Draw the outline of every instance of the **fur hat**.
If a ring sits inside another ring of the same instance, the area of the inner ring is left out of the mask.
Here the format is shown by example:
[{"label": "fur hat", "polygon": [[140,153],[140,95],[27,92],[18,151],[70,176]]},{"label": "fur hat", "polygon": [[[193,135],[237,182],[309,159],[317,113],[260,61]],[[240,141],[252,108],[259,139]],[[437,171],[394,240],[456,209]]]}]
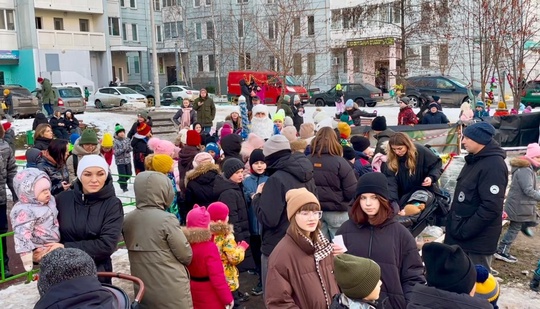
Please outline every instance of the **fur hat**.
[{"label": "fur hat", "polygon": [[380,173],[368,173],[361,176],[358,180],[356,192],[355,199],[362,194],[367,193],[376,194],[385,198],[388,199],[389,197],[388,181],[384,174]]},{"label": "fur hat", "polygon": [[466,127],[464,131],[463,130],[463,135],[472,140],[482,145],[487,145],[492,139],[496,132],[495,128],[490,124],[486,122],[478,122]]},{"label": "fur hat", "polygon": [[145,122],[141,122],[143,123],[139,123],[137,127],[137,134],[141,135],[142,136],[147,136],[151,131],[151,127]]},{"label": "fur hat", "polygon": [[343,293],[349,298],[359,300],[363,299],[372,293],[377,286],[381,277],[381,270],[379,265],[375,262],[373,260],[348,254],[341,254],[334,257],[334,275],[337,283]]},{"label": "fur hat", "polygon": [[98,145],[98,140],[96,132],[92,129],[88,128],[83,131],[81,136],[79,140],[79,145],[82,145],[80,146],[87,144]]},{"label": "fur hat", "polygon": [[338,129],[340,133],[340,137],[343,138],[348,139],[350,136],[351,132],[351,128],[347,123],[343,122],[339,122],[337,125],[337,129]]},{"label": "fur hat", "polygon": [[286,193],[287,213],[288,220],[290,221],[293,215],[300,209],[305,205],[309,203],[313,203],[319,205],[320,210],[320,204],[316,196],[305,188],[300,188],[298,189],[291,189]]},{"label": "fur hat", "polygon": [[186,145],[191,146],[199,146],[201,143],[201,137],[199,133],[197,131],[193,130],[188,130],[186,134]]},{"label": "fur hat", "polygon": [[90,167],[98,167],[102,168],[107,176],[109,173],[109,166],[105,160],[102,156],[98,155],[90,154],[92,155],[86,155],[82,157],[79,161],[77,168],[77,175],[78,179],[81,179],[82,174],[84,170]]},{"label": "fur hat", "polygon": [[315,130],[315,125],[312,123],[304,123],[300,125],[300,130],[299,134],[301,139],[307,139],[314,136],[315,135],[314,128]]},{"label": "fur hat", "polygon": [[227,205],[222,202],[214,202],[209,205],[207,210],[210,215],[211,222],[212,221],[226,221],[227,217],[229,214],[229,209]]},{"label": "fur hat", "polygon": [[285,136],[289,141],[290,142],[297,140],[297,131],[295,127],[293,126],[287,126],[289,127],[285,127],[281,130],[281,134]]},{"label": "fur hat", "polygon": [[163,154],[154,154],[152,158],[151,164],[154,171],[160,172],[164,174],[167,174],[172,171],[173,165],[174,165],[174,161],[171,156]]},{"label": "fur hat", "polygon": [[362,152],[368,148],[369,146],[370,148],[370,140],[367,138],[363,136],[356,135],[352,137],[351,137],[350,141],[355,151]]},{"label": "fur hat", "polygon": [[111,148],[114,146],[114,142],[113,137],[110,133],[106,132],[107,133],[104,133],[101,143],[101,146],[105,148]]},{"label": "fur hat", "polygon": [[186,217],[186,227],[191,228],[201,228],[208,229],[211,219],[210,220],[210,215],[204,206],[200,206],[196,204],[195,204],[192,210],[189,211]]},{"label": "fur hat", "polygon": [[213,157],[207,152],[201,152],[197,154],[196,154],[193,160],[192,165],[193,163],[193,168],[195,168],[204,163],[209,163],[214,164],[215,162]]},{"label": "fur hat", "polygon": [[284,150],[290,150],[290,143],[288,139],[284,136],[282,135],[274,135],[268,139],[265,143],[263,147],[263,154],[267,157],[277,152]]},{"label": "fur hat", "polygon": [[226,159],[222,166],[222,170],[224,178],[228,179],[235,173],[240,169],[244,169],[245,165],[242,161],[236,158],[231,157],[231,158]]},{"label": "fur hat", "polygon": [[123,126],[121,124],[117,123],[115,125],[115,134],[117,134],[121,132],[125,132],[125,130]]},{"label": "fur hat", "polygon": [[175,151],[175,146],[172,142],[154,137],[148,140],[148,147],[152,150],[153,150],[155,154],[163,154],[171,156],[173,156],[173,155]]}]

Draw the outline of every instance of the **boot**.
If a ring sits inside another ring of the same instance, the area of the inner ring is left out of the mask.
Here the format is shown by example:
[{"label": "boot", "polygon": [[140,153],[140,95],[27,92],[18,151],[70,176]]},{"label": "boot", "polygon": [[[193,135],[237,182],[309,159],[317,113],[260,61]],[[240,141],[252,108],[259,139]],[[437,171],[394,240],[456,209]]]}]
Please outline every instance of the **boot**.
[{"label": "boot", "polygon": [[529,285],[530,289],[536,292],[540,292],[540,275],[539,275],[535,272],[534,271],[534,275]]}]

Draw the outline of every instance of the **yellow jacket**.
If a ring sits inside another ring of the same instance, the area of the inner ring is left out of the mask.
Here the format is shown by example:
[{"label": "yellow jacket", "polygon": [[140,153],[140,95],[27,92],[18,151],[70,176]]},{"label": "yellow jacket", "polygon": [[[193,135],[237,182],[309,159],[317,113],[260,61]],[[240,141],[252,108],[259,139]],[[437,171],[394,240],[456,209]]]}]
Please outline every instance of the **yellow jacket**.
[{"label": "yellow jacket", "polygon": [[212,231],[214,241],[220,253],[222,263],[224,268],[225,276],[231,291],[236,291],[239,287],[239,272],[236,266],[244,260],[245,252],[244,248],[238,247],[232,232],[233,227],[226,222],[218,221],[216,222],[211,222],[210,227],[211,233]]}]

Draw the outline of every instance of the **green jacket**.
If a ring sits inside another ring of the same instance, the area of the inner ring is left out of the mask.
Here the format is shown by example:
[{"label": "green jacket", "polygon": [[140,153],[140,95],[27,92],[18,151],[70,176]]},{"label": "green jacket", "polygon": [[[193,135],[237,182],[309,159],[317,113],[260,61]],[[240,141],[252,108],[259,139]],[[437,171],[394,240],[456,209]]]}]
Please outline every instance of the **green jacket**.
[{"label": "green jacket", "polygon": [[[212,99],[208,97],[204,99],[199,96],[194,102],[193,107],[197,112],[197,121],[200,122],[203,127],[212,126],[216,113],[215,105]],[[199,106],[199,102],[203,102],[203,104]]]},{"label": "green jacket", "polygon": [[55,97],[54,92],[53,92],[51,83],[49,79],[45,78],[42,83],[42,102],[45,104],[53,104],[55,99]]}]

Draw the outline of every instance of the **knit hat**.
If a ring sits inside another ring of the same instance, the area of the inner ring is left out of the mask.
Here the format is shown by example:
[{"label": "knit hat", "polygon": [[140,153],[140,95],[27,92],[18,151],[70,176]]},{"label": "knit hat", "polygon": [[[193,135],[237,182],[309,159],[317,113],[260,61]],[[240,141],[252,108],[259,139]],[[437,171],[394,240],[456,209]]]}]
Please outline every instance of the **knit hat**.
[{"label": "knit hat", "polygon": [[349,161],[355,159],[356,156],[355,151],[352,147],[346,146],[342,146],[343,148],[343,158],[344,158]]},{"label": "knit hat", "polygon": [[410,103],[410,99],[407,97],[401,97],[399,102],[401,103],[402,102],[406,104],[407,105],[411,104]]},{"label": "knit hat", "polygon": [[97,270],[94,262],[90,256],[85,252],[79,249],[73,248],[58,248],[45,255],[40,263],[40,268],[39,277],[37,285],[40,296],[44,295],[54,286],[65,281],[82,277],[95,277],[97,282]]},{"label": "knit hat", "polygon": [[284,120],[284,125],[285,127],[290,126],[294,126],[294,123],[291,117],[287,116],[286,116]]},{"label": "knit hat", "polygon": [[350,136],[351,132],[351,128],[347,123],[343,122],[339,122],[337,126],[337,130],[338,129],[340,133],[340,137],[343,138],[348,139]]},{"label": "knit hat", "polygon": [[498,103],[497,110],[506,110],[507,108],[506,104],[502,101],[501,101]]},{"label": "knit hat", "polygon": [[360,136],[356,135],[352,137],[351,137],[350,141],[355,151],[362,152],[368,148],[369,146],[370,148],[370,140],[367,138],[363,136]]},{"label": "knit hat", "polygon": [[378,116],[374,118],[371,124],[371,129],[377,131],[383,131],[387,129],[386,119],[385,116]]},{"label": "knit hat", "polygon": [[348,99],[345,104],[345,108],[353,108],[354,106],[354,101],[352,99]]},{"label": "knit hat", "polygon": [[192,130],[188,130],[186,134],[186,145],[191,146],[199,146],[201,143],[201,137],[199,133],[196,132],[198,131]]},{"label": "knit hat", "polygon": [[250,168],[255,162],[263,161],[264,162],[265,157],[262,149],[257,149],[253,150],[249,158],[249,164]]},{"label": "knit hat", "polygon": [[365,193],[369,193],[376,194],[385,198],[385,199],[389,199],[388,181],[385,175],[381,173],[368,173],[361,176],[358,180],[355,198]]},{"label": "knit hat", "polygon": [[307,139],[314,136],[316,134],[314,133],[315,125],[312,123],[304,123],[300,125],[300,130],[299,134],[301,139]]},{"label": "knit hat", "polygon": [[476,265],[475,267],[477,275],[476,278],[476,286],[475,293],[474,297],[475,297],[487,300],[488,302],[492,302],[496,300],[499,296],[500,292],[500,288],[498,282],[493,275],[492,276],[485,267],[481,265]]},{"label": "knit hat", "polygon": [[290,96],[286,94],[285,96],[284,94],[283,101],[284,103],[288,104],[290,101]]},{"label": "knit hat", "polygon": [[141,135],[142,136],[147,136],[151,131],[151,127],[145,122],[141,122],[143,123],[139,123],[137,127],[137,134]]},{"label": "knit hat", "polygon": [[76,142],[80,137],[80,135],[75,133],[72,133],[70,137],[70,142],[73,146]]},{"label": "knit hat", "polygon": [[160,172],[164,174],[168,174],[172,170],[174,162],[174,161],[171,156],[163,154],[154,154],[154,155],[151,162],[152,166],[155,171]]},{"label": "knit hat", "polygon": [[431,242],[423,245],[422,250],[422,255],[426,270],[425,275],[428,286],[432,286],[439,289],[460,294],[469,294],[476,282],[476,270],[474,265],[465,252],[458,245],[448,245],[435,242]]},{"label": "knit hat", "polygon": [[246,98],[242,95],[241,94],[238,98],[238,103],[245,102],[246,102]]},{"label": "knit hat", "polygon": [[290,143],[288,139],[284,136],[282,135],[273,135],[266,141],[263,147],[263,153],[265,157],[267,157],[279,151],[286,150],[290,150]]},{"label": "knit hat", "polygon": [[463,133],[463,135],[472,140],[482,145],[487,145],[492,139],[496,132],[495,128],[490,124],[486,122],[478,122],[466,127]]},{"label": "knit hat", "polygon": [[145,110],[139,110],[137,114],[137,116],[142,118],[147,119],[148,117],[148,112]]},{"label": "knit hat", "polygon": [[192,210],[189,211],[186,217],[186,227],[190,228],[203,228],[208,229],[210,222],[210,215],[204,206],[200,206],[196,204],[195,204]]},{"label": "knit hat", "polygon": [[215,163],[214,159],[209,153],[205,152],[201,152],[197,154],[196,154],[193,160],[192,165],[193,163],[193,168],[195,168],[204,163],[210,163],[214,164]]},{"label": "knit hat", "polygon": [[532,159],[536,157],[540,157],[540,145],[537,143],[532,143],[527,146],[527,150],[525,156],[530,159]]},{"label": "knit hat", "polygon": [[288,127],[284,127],[281,131],[281,134],[285,136],[289,141],[290,142],[297,140],[297,131],[295,127],[293,126],[286,126]]},{"label": "knit hat", "polygon": [[172,157],[175,151],[175,146],[172,142],[154,137],[148,140],[148,147],[156,154],[164,154]]},{"label": "knit hat", "polygon": [[220,138],[223,138],[233,133],[233,130],[231,124],[229,122],[225,122],[222,127],[220,131]]},{"label": "knit hat", "polygon": [[83,131],[79,141],[79,145],[83,145],[87,144],[98,145],[98,139],[95,130],[88,128]]},{"label": "knit hat", "polygon": [[11,122],[7,121],[6,122],[2,122],[2,126],[4,130],[5,131],[9,130],[11,127]]},{"label": "knit hat", "polygon": [[318,204],[320,209],[320,204],[316,196],[305,188],[300,188],[298,189],[291,189],[286,193],[287,213],[288,220],[290,221],[293,215],[301,208],[305,205],[311,203]]},{"label": "knit hat", "polygon": [[205,152],[214,151],[214,152],[218,158],[219,157],[220,151],[219,146],[215,143],[208,143],[205,148]]},{"label": "knit hat", "polygon": [[299,96],[298,95],[294,95],[293,98],[292,102],[295,103],[293,102],[301,101]]},{"label": "knit hat", "polygon": [[430,109],[434,107],[438,109],[438,104],[435,102],[433,102],[429,104],[428,107]]},{"label": "knit hat", "polygon": [[38,83],[41,83],[45,80],[41,77],[38,77],[37,80]]},{"label": "knit hat", "polygon": [[477,101],[476,103],[476,107],[484,107],[485,105],[483,101]]},{"label": "knit hat", "polygon": [[107,133],[104,133],[101,143],[101,146],[107,148],[111,148],[114,146],[114,142],[113,137],[110,133],[106,132]]},{"label": "knit hat", "polygon": [[180,142],[184,145],[186,145],[187,133],[188,130],[187,129],[183,129],[181,130],[180,130],[176,139],[176,140],[180,139]]},{"label": "knit hat", "polygon": [[103,169],[108,176],[109,172],[109,167],[107,163],[103,157],[99,155],[95,155],[91,154],[93,155],[86,155],[82,157],[79,161],[77,168],[77,175],[78,179],[81,179],[82,174],[84,170],[90,167],[99,167]]},{"label": "knit hat", "polygon": [[226,159],[222,166],[222,170],[223,172],[224,178],[228,179],[235,173],[239,170],[244,168],[245,167],[244,163],[240,160],[236,158],[230,158]]},{"label": "knit hat", "polygon": [[285,113],[283,109],[278,110],[273,116],[272,119],[275,123],[276,120],[279,120],[284,121],[285,117]]},{"label": "knit hat", "polygon": [[125,132],[125,130],[123,126],[118,123],[116,123],[115,126],[115,134],[117,134],[121,132]]},{"label": "knit hat", "polygon": [[210,215],[211,222],[212,221],[226,221],[227,217],[229,214],[229,209],[227,205],[222,202],[214,202],[209,205],[207,210]]},{"label": "knit hat", "polygon": [[249,146],[253,149],[261,149],[264,145],[265,141],[255,133],[250,133],[244,143],[249,144]]},{"label": "knit hat", "polygon": [[334,257],[334,275],[337,283],[341,290],[348,298],[360,300],[365,298],[375,290],[381,277],[381,273],[380,266],[376,263],[373,260],[348,254],[341,254]]},{"label": "knit hat", "polygon": [[38,198],[38,195],[45,190],[51,188],[51,183],[48,177],[40,177],[34,184],[34,189],[33,187],[35,199],[36,198]]}]

